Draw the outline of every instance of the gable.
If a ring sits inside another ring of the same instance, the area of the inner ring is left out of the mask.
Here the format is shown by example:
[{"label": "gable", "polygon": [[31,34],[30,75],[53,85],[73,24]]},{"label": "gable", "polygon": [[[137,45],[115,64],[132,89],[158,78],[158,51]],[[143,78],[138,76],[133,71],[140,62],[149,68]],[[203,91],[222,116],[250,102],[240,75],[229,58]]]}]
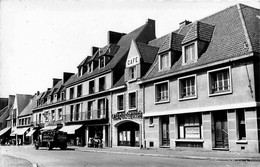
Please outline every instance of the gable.
[{"label": "gable", "polygon": [[140,64],[140,54],[137,48],[136,43],[132,40],[130,48],[126,62],[126,68],[137,65],[138,64]]}]

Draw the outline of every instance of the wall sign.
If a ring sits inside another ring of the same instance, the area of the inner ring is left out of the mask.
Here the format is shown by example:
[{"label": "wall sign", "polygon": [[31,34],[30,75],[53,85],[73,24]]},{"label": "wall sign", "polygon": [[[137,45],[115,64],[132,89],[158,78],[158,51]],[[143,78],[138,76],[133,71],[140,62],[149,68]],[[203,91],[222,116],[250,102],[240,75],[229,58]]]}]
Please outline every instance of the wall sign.
[{"label": "wall sign", "polygon": [[130,67],[136,65],[140,63],[140,59],[137,55],[136,57],[132,57],[128,59],[127,59],[126,63],[126,67]]},{"label": "wall sign", "polygon": [[112,114],[112,119],[115,120],[130,119],[132,119],[137,118],[142,119],[142,112],[140,111],[133,111],[125,113],[120,113]]}]

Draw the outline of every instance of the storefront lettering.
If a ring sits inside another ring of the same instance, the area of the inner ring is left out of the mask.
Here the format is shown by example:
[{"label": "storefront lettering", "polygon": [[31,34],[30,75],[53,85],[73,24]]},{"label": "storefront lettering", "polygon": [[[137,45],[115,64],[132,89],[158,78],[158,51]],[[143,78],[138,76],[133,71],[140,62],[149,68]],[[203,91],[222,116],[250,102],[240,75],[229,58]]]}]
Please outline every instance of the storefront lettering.
[{"label": "storefront lettering", "polygon": [[139,57],[134,57],[127,60],[127,67],[129,67],[135,65],[139,63]]},{"label": "storefront lettering", "polygon": [[130,111],[132,112],[122,113],[112,114],[112,116],[113,120],[117,120],[128,119],[132,119],[137,118],[142,119],[142,113],[141,111],[137,112],[139,111]]}]

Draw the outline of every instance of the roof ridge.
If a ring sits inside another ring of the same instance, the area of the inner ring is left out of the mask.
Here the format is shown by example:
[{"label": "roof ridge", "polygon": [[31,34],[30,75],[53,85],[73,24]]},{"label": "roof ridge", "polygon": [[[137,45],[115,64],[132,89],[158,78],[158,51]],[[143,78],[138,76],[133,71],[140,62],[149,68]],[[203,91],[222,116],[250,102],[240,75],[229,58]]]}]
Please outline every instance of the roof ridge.
[{"label": "roof ridge", "polygon": [[[247,30],[246,25],[243,14],[241,7],[241,4],[237,4],[237,7],[239,15],[242,25],[244,32],[244,34],[246,38],[248,45],[249,51],[253,51],[253,49],[251,41],[249,37],[248,31]],[[246,6],[245,4],[243,8],[246,8]]]}]

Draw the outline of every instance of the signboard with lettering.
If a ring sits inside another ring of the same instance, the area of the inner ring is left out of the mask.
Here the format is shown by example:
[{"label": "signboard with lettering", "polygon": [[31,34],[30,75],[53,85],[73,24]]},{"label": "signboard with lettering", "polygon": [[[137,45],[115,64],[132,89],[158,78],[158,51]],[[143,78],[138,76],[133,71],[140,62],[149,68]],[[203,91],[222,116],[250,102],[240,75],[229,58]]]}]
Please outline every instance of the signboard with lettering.
[{"label": "signboard with lettering", "polygon": [[138,64],[140,64],[140,57],[139,52],[134,41],[132,41],[130,49],[128,55],[126,62],[126,68],[137,65]]},{"label": "signboard with lettering", "polygon": [[133,111],[125,113],[120,113],[112,114],[112,119],[115,120],[130,119],[138,118],[141,119],[142,117],[142,112],[140,111]]},{"label": "signboard with lettering", "polygon": [[140,58],[136,56],[137,57],[135,57],[128,59],[127,59],[126,63],[126,67],[130,67],[136,65],[140,63],[140,59],[139,61]]}]

